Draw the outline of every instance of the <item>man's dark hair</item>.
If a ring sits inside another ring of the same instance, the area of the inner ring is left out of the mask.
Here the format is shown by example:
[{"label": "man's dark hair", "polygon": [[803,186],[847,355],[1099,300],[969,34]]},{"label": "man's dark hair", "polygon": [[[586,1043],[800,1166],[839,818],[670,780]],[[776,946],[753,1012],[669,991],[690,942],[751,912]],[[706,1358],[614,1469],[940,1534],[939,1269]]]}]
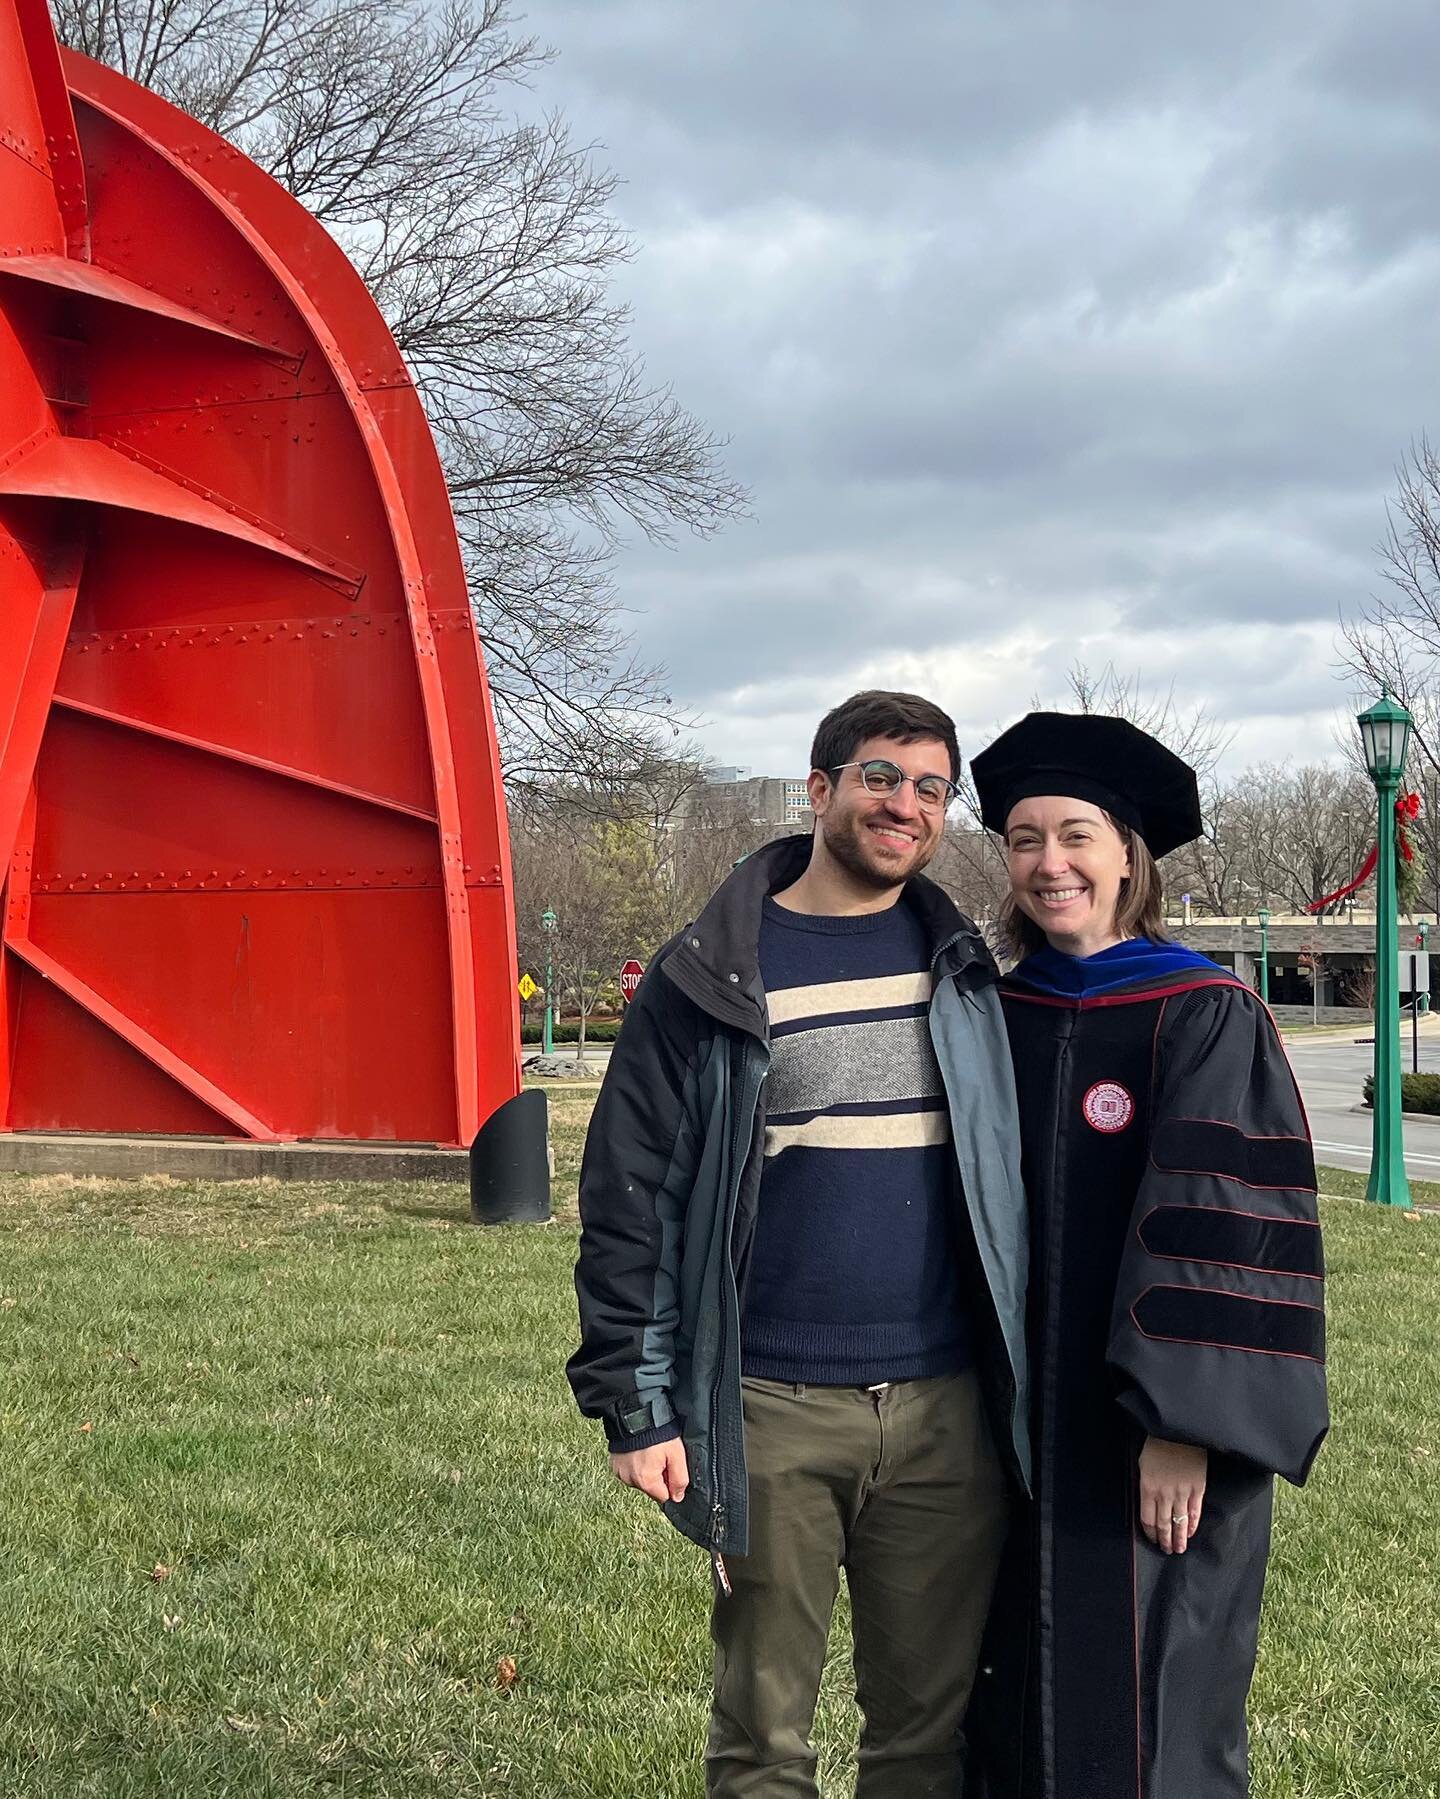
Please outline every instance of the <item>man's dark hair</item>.
[{"label": "man's dark hair", "polygon": [[821,721],[812,744],[811,768],[827,772],[853,760],[858,745],[873,737],[887,737],[904,744],[932,738],[943,744],[949,757],[951,778],[958,781],[961,763],[954,722],[937,706],[916,694],[871,690],[853,695],[831,710]]}]

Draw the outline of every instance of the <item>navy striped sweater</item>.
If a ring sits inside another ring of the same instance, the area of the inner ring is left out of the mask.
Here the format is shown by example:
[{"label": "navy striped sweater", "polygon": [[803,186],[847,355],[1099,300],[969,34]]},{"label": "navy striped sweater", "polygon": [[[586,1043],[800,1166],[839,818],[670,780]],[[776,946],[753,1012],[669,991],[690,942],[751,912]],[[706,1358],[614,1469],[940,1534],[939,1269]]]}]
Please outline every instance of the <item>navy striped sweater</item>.
[{"label": "navy striped sweater", "polygon": [[956,1254],[958,1181],[941,1078],[927,1029],[931,979],[925,929],[903,901],[882,913],[822,918],[791,912],[766,899],[760,934],[760,966],[770,1017],[772,1060],[767,1086],[764,1160],[742,1326],[742,1370],[751,1376],[816,1385],[862,1385],[950,1373],[971,1360]]}]

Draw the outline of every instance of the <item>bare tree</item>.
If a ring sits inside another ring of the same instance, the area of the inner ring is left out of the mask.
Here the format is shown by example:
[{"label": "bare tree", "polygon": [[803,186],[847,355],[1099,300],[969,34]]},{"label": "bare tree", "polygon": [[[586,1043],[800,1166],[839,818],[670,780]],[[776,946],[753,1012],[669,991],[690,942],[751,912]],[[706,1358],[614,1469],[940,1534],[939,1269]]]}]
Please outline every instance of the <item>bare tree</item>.
[{"label": "bare tree", "polygon": [[1322,940],[1317,937],[1310,937],[1301,946],[1299,956],[1299,966],[1308,976],[1312,989],[1312,1025],[1318,1025],[1321,988],[1330,969],[1330,958]]},{"label": "bare tree", "polygon": [[[1406,784],[1421,795],[1421,813],[1411,828],[1424,855],[1423,906],[1440,913],[1440,454],[1425,435],[1410,446],[1396,473],[1396,493],[1387,505],[1386,533],[1378,551],[1385,589],[1362,603],[1353,618],[1341,620],[1342,662],[1368,697],[1384,684],[1408,708],[1414,721]],[[1346,731],[1342,745],[1357,774],[1363,773],[1355,734]]]},{"label": "bare tree", "polygon": [[[1059,706],[1037,695],[1032,697],[1032,708],[1121,716],[1162,741],[1195,769],[1203,791],[1217,798],[1226,791],[1217,784],[1216,768],[1233,735],[1203,706],[1186,708],[1177,703],[1172,687],[1162,692],[1147,691],[1138,675],[1124,676],[1109,663],[1098,674],[1077,660],[1068,671],[1066,702]],[[979,919],[994,919],[1007,884],[1000,850],[981,829],[979,801],[967,771],[961,777],[957,819],[938,877],[962,906]],[[1214,836],[1211,818],[1212,854],[1208,861],[1186,851],[1161,863],[1166,892],[1199,885],[1211,908],[1218,911],[1240,884],[1220,867],[1228,855]],[[1196,881],[1202,870],[1208,871],[1207,879]]]},{"label": "bare tree", "polygon": [[1067,673],[1071,711],[1121,716],[1158,739],[1193,768],[1202,782],[1211,777],[1234,736],[1204,706],[1182,707],[1175,698],[1173,684],[1162,692],[1146,690],[1139,675],[1121,675],[1111,663],[1097,674],[1078,660]]},{"label": "bare tree", "polygon": [[1421,804],[1420,813],[1410,826],[1423,861],[1418,910],[1440,914],[1440,771],[1425,760],[1413,765],[1406,783],[1419,793]]},{"label": "bare tree", "polygon": [[669,930],[678,931],[697,916],[711,896],[739,862],[777,834],[777,827],[752,819],[734,799],[702,785],[689,798],[683,812],[669,833],[672,883],[666,898]]},{"label": "bare tree", "polygon": [[[598,819],[583,812],[558,825],[552,812],[538,820],[521,812],[512,823],[512,851],[522,965],[542,972],[549,963],[554,973],[553,1003],[578,1018],[577,1058],[584,1060],[587,1023],[604,996],[617,1001],[621,965],[631,954],[646,960],[661,939],[657,915],[663,889],[654,863],[654,840],[637,824]],[[540,922],[547,911],[554,917],[554,929],[547,933]]]},{"label": "bare tree", "polygon": [[[1396,471],[1397,493],[1387,505],[1386,535],[1377,552],[1386,589],[1363,602],[1353,618],[1341,620],[1342,662],[1367,692],[1384,684],[1406,705],[1416,723],[1411,747],[1419,761],[1411,768],[1440,774],[1440,455],[1424,436],[1410,448]],[[1358,760],[1358,751],[1347,735],[1346,750]]]},{"label": "bare tree", "polygon": [[1229,782],[1210,781],[1201,789],[1205,828],[1200,839],[1166,859],[1167,885],[1184,884],[1205,910],[1232,916],[1264,902],[1291,911],[1304,910],[1344,883],[1356,872],[1373,840],[1373,807],[1366,782],[1342,766],[1327,764],[1260,764],[1250,766]]},{"label": "bare tree", "polygon": [[1004,855],[998,839],[990,832],[974,827],[963,815],[947,827],[927,872],[950,896],[961,910],[982,925],[994,948],[999,942],[998,925],[1000,909],[1009,887]]},{"label": "bare tree", "polygon": [[510,110],[553,53],[514,28],[506,0],[54,0],[62,39],[158,91],[234,141],[298,197],[345,247],[376,296],[421,391],[441,448],[494,690],[509,781],[522,783],[644,758],[678,729],[659,671],[636,657],[611,581],[611,555],[626,528],[663,540],[679,528],[705,535],[744,509],[744,495],[719,467],[720,443],[647,373],[628,343],[629,313],[609,296],[610,278],[632,249],[608,210],[616,182],[553,114],[534,124]]},{"label": "bare tree", "polygon": [[1373,1012],[1375,1007],[1377,980],[1377,973],[1373,965],[1345,969],[1338,977],[1337,982],[1344,1005],[1367,1012]]},{"label": "bare tree", "polygon": [[1352,773],[1328,764],[1282,765],[1260,764],[1246,771],[1244,782],[1252,798],[1246,832],[1251,844],[1253,863],[1262,895],[1295,910],[1305,909],[1351,877],[1370,842],[1366,831],[1368,798]]},{"label": "bare tree", "polygon": [[1166,889],[1191,893],[1201,911],[1224,916],[1239,914],[1247,885],[1254,886],[1250,836],[1245,827],[1249,796],[1244,780],[1226,783],[1213,773],[1201,784],[1203,835],[1165,859]]}]

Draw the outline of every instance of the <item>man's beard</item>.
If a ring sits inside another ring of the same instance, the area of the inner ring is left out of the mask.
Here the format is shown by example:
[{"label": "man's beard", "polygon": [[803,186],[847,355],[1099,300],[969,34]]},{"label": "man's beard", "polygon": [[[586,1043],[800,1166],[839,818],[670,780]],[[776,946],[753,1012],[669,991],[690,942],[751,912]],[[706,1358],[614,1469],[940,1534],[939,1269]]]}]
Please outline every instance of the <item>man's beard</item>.
[{"label": "man's beard", "polygon": [[885,892],[900,886],[926,866],[933,856],[939,836],[927,843],[916,839],[913,859],[898,873],[872,861],[866,840],[867,826],[853,815],[842,824],[831,824],[822,819],[819,825],[827,850],[836,862],[853,877],[879,892]]}]

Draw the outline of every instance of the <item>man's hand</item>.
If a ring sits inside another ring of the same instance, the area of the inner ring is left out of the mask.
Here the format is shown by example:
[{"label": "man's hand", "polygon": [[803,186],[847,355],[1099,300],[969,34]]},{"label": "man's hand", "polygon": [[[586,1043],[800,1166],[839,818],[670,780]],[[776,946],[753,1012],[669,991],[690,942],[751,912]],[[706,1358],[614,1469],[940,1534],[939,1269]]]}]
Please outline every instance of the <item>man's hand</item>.
[{"label": "man's hand", "polygon": [[645,1493],[658,1503],[682,1500],[689,1483],[688,1464],[683,1442],[676,1439],[635,1451],[610,1454],[611,1469],[618,1480]]},{"label": "man's hand", "polygon": [[1207,1478],[1208,1456],[1203,1448],[1148,1437],[1139,1457],[1139,1520],[1145,1536],[1166,1554],[1185,1553],[1189,1540],[1199,1527]]}]

